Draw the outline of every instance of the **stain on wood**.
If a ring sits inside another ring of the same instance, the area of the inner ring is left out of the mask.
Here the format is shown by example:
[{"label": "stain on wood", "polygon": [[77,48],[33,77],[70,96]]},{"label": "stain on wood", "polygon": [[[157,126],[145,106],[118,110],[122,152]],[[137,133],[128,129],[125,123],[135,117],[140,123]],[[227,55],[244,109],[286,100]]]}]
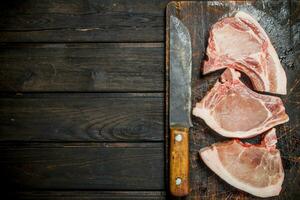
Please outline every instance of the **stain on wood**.
[{"label": "stain on wood", "polygon": [[1,65],[0,74],[0,90],[10,92],[71,92],[90,91],[95,92],[108,91],[112,92],[133,91],[145,91],[160,92],[164,91],[164,47],[163,43],[92,43],[58,44],[36,44],[32,43],[12,44],[0,44],[0,61]]},{"label": "stain on wood", "polygon": [[80,94],[35,94],[13,95],[2,95],[0,99],[0,130],[1,134],[0,141],[63,141],[103,141],[101,142],[110,141],[144,142],[150,141],[161,142],[164,140],[163,107],[163,94],[126,93],[122,94],[118,93],[110,94],[96,94],[82,93]]},{"label": "stain on wood", "polygon": [[[300,24],[298,19],[297,8],[300,1],[240,1],[236,2],[216,1],[210,2],[173,2],[168,4],[167,11],[166,59],[167,63],[166,69],[168,72],[168,22],[170,15],[174,15],[181,19],[188,28],[192,39],[193,65],[193,84],[192,88],[193,100],[193,106],[204,97],[206,93],[213,85],[222,72],[217,72],[204,76],[200,72],[205,55],[209,30],[212,25],[220,18],[224,16],[228,16],[231,12],[238,10],[243,10],[256,17],[269,36],[278,54],[287,74],[288,82],[288,94],[281,97],[284,101],[287,112],[290,118],[289,122],[283,125],[277,126],[277,135],[279,139],[278,146],[281,152],[285,171],[285,178],[282,191],[280,196],[268,199],[295,199],[300,196],[299,176],[300,166],[299,159],[300,151],[298,147],[300,139],[300,120],[299,116],[300,110],[299,102],[300,84],[299,78],[300,74],[299,55],[299,34]],[[216,142],[226,140],[212,130],[200,118],[192,117],[194,127],[191,129],[190,142],[190,182],[191,192],[189,196],[183,199],[259,199],[236,189],[223,181],[206,166],[199,157],[198,152],[201,148]]]}]

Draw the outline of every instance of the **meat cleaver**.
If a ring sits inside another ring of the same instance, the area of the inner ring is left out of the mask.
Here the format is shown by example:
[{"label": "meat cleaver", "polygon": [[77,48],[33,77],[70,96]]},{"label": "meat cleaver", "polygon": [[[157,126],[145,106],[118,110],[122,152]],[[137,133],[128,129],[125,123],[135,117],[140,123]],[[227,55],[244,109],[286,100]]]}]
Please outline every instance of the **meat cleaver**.
[{"label": "meat cleaver", "polygon": [[170,191],[173,196],[186,196],[189,192],[189,128],[192,126],[190,114],[191,110],[191,73],[192,63],[191,40],[189,32],[187,28],[179,19],[174,16],[170,16],[170,42],[169,47],[170,51],[170,68],[169,75],[170,73],[169,102],[170,141]]}]

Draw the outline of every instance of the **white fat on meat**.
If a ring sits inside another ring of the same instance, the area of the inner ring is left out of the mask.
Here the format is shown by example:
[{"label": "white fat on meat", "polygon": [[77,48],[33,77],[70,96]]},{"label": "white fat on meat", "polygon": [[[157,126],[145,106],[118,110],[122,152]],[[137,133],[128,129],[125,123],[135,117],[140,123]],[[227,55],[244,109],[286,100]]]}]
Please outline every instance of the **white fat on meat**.
[{"label": "white fat on meat", "polygon": [[209,126],[218,133],[225,137],[240,138],[249,138],[258,135],[279,124],[287,122],[289,118],[285,111],[282,100],[278,97],[260,94],[253,91],[239,80],[240,73],[231,68],[227,68],[221,76],[221,80],[216,82],[216,83],[213,87],[200,102],[196,104],[192,111],[193,115],[202,118],[206,123]]},{"label": "white fat on meat", "polygon": [[276,146],[277,139],[276,136],[275,129],[271,129],[265,136],[261,143],[262,144],[254,145],[247,143],[243,143],[237,139],[231,139],[233,140],[213,144],[209,147],[205,147],[198,152],[205,164],[221,178],[231,185],[239,189],[259,197],[269,197],[278,195],[280,193],[282,184],[284,179],[284,173],[280,153]]},{"label": "white fat on meat", "polygon": [[258,91],[262,91],[280,94],[286,94],[286,90],[287,80],[285,72],[280,62],[277,54],[267,34],[257,21],[252,17],[244,12],[239,11],[232,17],[223,18],[212,26],[208,42],[207,52],[208,60],[204,62],[203,73],[205,74],[224,68],[231,67],[243,72],[250,78],[254,88]]}]

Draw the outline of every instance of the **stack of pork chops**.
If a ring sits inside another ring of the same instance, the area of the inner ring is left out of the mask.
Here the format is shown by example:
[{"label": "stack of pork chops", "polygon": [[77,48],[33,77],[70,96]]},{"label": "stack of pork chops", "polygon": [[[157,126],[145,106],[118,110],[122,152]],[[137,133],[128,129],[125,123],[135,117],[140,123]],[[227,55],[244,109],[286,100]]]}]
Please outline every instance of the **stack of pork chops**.
[{"label": "stack of pork chops", "polygon": [[[286,94],[286,86],[287,82],[285,72],[280,62],[277,54],[269,38],[264,30],[254,18],[243,12],[238,12],[233,16],[222,19],[212,26],[210,33],[207,51],[208,60],[204,62],[203,73],[205,74],[222,69],[226,69],[214,86],[199,103],[198,102],[193,110],[193,115],[202,118],[208,126],[223,136],[235,139],[211,145],[200,150],[200,155],[206,165],[224,180],[235,187],[259,197],[268,197],[277,195],[281,192],[281,187],[284,177],[284,172],[279,150],[276,149],[277,140],[275,126],[287,122],[289,118],[285,111],[282,100],[278,97],[270,95],[260,94],[263,92],[278,94]],[[255,145],[241,142],[238,138],[248,138],[256,136],[261,134],[263,135],[261,143]],[[241,72],[248,76],[251,81],[254,91],[246,86],[240,79]]]}]

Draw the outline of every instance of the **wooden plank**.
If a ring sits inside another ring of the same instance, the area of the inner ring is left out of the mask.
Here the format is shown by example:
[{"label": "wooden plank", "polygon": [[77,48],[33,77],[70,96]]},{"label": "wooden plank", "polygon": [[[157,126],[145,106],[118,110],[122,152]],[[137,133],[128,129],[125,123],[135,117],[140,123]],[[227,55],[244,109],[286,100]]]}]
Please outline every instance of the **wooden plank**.
[{"label": "wooden plank", "polygon": [[163,106],[163,94],[121,93],[105,93],[101,94],[91,93],[69,94],[61,93],[46,94],[40,94],[8,95],[2,94],[0,100],[0,130],[1,134],[0,141],[130,141],[134,142],[157,141],[164,141],[163,121],[164,115]]},{"label": "wooden plank", "polygon": [[[288,81],[288,94],[285,96],[280,96],[283,100],[290,119],[288,123],[276,127],[279,140],[278,147],[281,151],[285,173],[285,178],[281,194],[277,197],[273,197],[268,199],[298,199],[300,188],[298,183],[300,179],[299,171],[300,167],[299,157],[300,149],[298,148],[300,139],[300,120],[299,115],[300,111],[299,100],[300,89],[299,44],[299,23],[294,23],[292,17],[297,15],[295,8],[290,12],[291,4],[287,1],[258,1],[220,2],[214,1],[212,2],[173,2],[168,4],[167,13],[167,24],[170,15],[174,15],[181,19],[188,28],[190,32],[192,41],[193,81],[192,93],[193,99],[192,105],[195,106],[196,102],[201,100],[209,89],[213,86],[221,71],[204,76],[200,72],[199,68],[205,58],[205,52],[208,38],[209,28],[221,17],[239,9],[248,12],[259,19],[259,22],[266,31],[275,47],[286,72]],[[226,139],[217,134],[207,126],[203,120],[194,117],[192,118],[194,127],[191,129],[190,150],[190,178],[191,192],[189,196],[183,199],[259,199],[236,189],[225,182],[210,170],[201,160],[198,152],[201,148]],[[167,25],[166,49],[168,50],[168,23]],[[169,66],[167,50],[166,56],[167,70]],[[168,73],[166,79],[168,81]]]},{"label": "wooden plank", "polygon": [[41,143],[34,144],[2,144],[0,147],[0,163],[1,185],[3,190],[17,189],[28,190],[91,190],[164,190],[164,158],[163,154],[164,148],[164,143],[79,143],[59,143],[61,144]]},{"label": "wooden plank", "polygon": [[88,1],[74,0],[67,1],[51,0],[45,0],[41,1],[33,0],[27,1],[11,1],[1,2],[0,7],[0,42],[72,42],[85,41],[94,42],[113,41],[117,42],[132,41],[146,41],[150,42],[157,41],[163,41],[164,29],[164,22],[165,6],[169,0],[154,0],[150,1],[146,0],[117,0],[113,1],[107,0],[92,0]]},{"label": "wooden plank", "polygon": [[144,200],[142,199],[149,200],[162,200],[166,199],[165,192],[157,191],[30,191],[26,192],[18,192],[14,195],[11,195],[18,198],[16,199],[29,200],[39,199],[46,200],[61,200],[59,199],[67,200],[71,200],[75,199],[84,200],[91,199],[110,200],[114,199],[119,200]]},{"label": "wooden plank", "polygon": [[164,60],[163,56],[164,46],[162,43],[104,43],[56,44],[34,44],[4,44],[0,45],[0,61],[1,65],[0,74],[0,91],[27,92],[34,92],[38,91],[49,92],[74,91],[78,92],[93,91],[112,91],[116,92],[133,91],[164,91]]}]

